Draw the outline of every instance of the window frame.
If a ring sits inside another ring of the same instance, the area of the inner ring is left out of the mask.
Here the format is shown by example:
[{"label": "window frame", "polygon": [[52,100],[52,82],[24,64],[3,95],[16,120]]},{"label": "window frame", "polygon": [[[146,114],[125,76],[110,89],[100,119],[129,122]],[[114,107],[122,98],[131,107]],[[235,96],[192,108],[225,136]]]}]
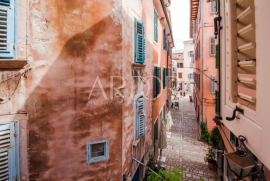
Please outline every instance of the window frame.
[{"label": "window frame", "polygon": [[[104,161],[109,160],[109,141],[107,140],[102,140],[104,141],[99,141],[91,142],[87,143],[86,148],[87,146],[87,164],[88,164]],[[94,157],[94,158],[91,156],[92,154],[91,146],[95,144],[104,144],[104,156]]]},{"label": "window frame", "polygon": [[[145,37],[144,22],[139,19],[136,16],[134,19],[134,61],[135,63],[139,63],[143,64],[145,61]],[[142,36],[142,57],[139,58],[137,55],[139,54],[139,38],[137,37]],[[137,33],[137,25],[138,23],[141,24],[142,28],[142,34]]]}]

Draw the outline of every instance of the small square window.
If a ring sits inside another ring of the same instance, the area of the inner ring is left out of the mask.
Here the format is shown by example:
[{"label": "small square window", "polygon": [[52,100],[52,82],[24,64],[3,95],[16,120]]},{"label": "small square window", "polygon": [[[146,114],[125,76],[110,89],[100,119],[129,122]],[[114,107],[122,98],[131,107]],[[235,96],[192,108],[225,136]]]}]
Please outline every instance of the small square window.
[{"label": "small square window", "polygon": [[87,162],[88,164],[96,162],[104,161],[109,159],[109,143],[106,139],[106,141],[95,142],[87,143]]}]

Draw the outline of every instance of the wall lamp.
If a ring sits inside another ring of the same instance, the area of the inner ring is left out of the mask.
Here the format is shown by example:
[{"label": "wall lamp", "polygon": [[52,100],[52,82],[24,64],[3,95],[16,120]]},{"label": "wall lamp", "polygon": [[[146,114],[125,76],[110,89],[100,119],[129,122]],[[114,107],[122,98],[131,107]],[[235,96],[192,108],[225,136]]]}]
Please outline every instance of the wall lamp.
[{"label": "wall lamp", "polygon": [[[245,144],[246,139],[247,140],[244,136],[240,135],[238,138],[240,142],[240,144],[237,148],[235,152],[224,154],[225,158],[226,158],[229,165],[229,169],[234,173],[236,177],[234,180],[244,180],[242,179],[253,175],[257,175],[259,176],[258,180],[261,181],[266,181],[265,177],[263,173],[263,165],[260,170],[260,168],[258,164],[251,155],[249,150],[248,149]],[[252,173],[253,168],[256,168],[256,172]]]}]

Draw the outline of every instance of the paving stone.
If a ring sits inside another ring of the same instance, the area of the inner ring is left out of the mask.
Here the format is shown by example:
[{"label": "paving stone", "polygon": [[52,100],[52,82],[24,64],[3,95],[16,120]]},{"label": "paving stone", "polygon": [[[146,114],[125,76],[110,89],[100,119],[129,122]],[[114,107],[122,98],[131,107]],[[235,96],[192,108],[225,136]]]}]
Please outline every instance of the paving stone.
[{"label": "paving stone", "polygon": [[204,162],[204,158],[208,150],[208,146],[204,143],[198,140],[198,127],[196,119],[196,114],[194,108],[194,103],[190,103],[188,98],[182,98],[180,104],[180,109],[171,109],[171,113],[173,121],[173,125],[170,131],[171,133],[171,138],[167,140],[168,147],[163,150],[163,156],[166,156],[166,162],[163,164],[169,169],[173,169],[174,165],[178,167],[186,172],[184,179],[186,181],[193,180],[199,180],[201,176],[205,181],[218,181],[217,174],[213,171],[208,169],[208,165]]}]

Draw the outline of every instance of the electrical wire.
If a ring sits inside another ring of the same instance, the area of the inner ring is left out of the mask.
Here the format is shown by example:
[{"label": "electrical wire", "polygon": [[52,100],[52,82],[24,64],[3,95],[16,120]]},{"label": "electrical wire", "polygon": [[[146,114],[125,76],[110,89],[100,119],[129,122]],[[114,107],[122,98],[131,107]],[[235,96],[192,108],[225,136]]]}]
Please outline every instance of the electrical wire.
[{"label": "electrical wire", "polygon": [[28,68],[30,69],[27,69],[21,73],[20,74],[16,74],[16,75],[5,80],[1,82],[0,83],[1,84],[7,81],[15,78],[19,76],[20,76],[20,77],[16,85],[16,88],[15,89],[9,98],[5,98],[8,100],[4,102],[0,102],[0,104],[4,104],[10,101],[11,99],[14,95],[16,91],[19,86],[19,84],[21,80],[22,76],[23,76],[33,68]]},{"label": "electrical wire", "polygon": [[7,98],[7,101],[0,103],[0,104],[4,104],[10,101],[13,96],[15,93],[19,85],[21,78],[23,74],[22,74],[19,79],[18,81],[15,89],[9,98]]}]

